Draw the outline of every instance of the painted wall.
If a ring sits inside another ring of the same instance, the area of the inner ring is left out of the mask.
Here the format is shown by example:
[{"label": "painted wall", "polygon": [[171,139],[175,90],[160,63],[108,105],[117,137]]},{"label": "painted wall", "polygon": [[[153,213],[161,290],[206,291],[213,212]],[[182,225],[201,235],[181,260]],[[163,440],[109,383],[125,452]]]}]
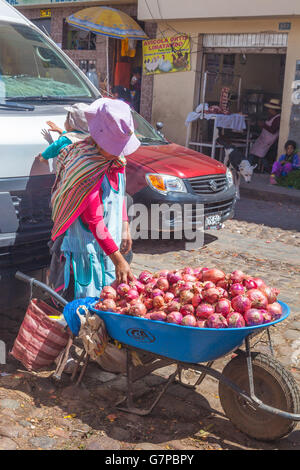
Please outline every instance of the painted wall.
[{"label": "painted wall", "polygon": [[171,19],[212,18],[255,17],[264,16],[269,17],[271,16],[294,15],[300,14],[300,4],[299,0],[289,0],[285,2],[281,0],[253,0],[249,2],[241,0],[228,0],[224,1],[220,0],[187,0],[183,1],[179,0],[153,0],[138,0],[138,18],[142,20],[156,19],[157,20],[165,19],[167,20]]},{"label": "painted wall", "polygon": [[[186,133],[185,120],[188,113],[193,110],[196,104],[194,100],[195,91],[197,46],[196,42],[199,34],[212,33],[248,33],[271,32],[279,32],[278,27],[280,21],[292,22],[292,28],[289,34],[283,95],[283,103],[281,129],[279,146],[282,147],[289,134],[289,124],[292,101],[292,84],[295,76],[296,60],[300,60],[300,18],[281,17],[270,19],[242,19],[220,20],[215,21],[205,20],[179,21],[159,22],[157,36],[160,37],[159,32],[163,31],[165,36],[174,35],[175,31],[189,34],[192,39],[192,70],[188,72],[181,72],[163,75],[155,75],[154,80],[153,116],[153,123],[158,119],[165,123],[164,131],[168,138],[180,144],[185,145]],[[299,129],[299,145],[300,143],[300,127]]]}]

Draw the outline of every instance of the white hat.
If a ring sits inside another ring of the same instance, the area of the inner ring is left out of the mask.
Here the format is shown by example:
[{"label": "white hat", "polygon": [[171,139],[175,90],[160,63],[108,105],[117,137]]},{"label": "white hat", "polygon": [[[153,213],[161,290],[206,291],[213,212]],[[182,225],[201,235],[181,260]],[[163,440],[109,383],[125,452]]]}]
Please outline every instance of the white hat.
[{"label": "white hat", "polygon": [[281,108],[280,100],[278,99],[271,99],[268,103],[264,104],[264,106],[270,109],[276,109],[280,110]]}]

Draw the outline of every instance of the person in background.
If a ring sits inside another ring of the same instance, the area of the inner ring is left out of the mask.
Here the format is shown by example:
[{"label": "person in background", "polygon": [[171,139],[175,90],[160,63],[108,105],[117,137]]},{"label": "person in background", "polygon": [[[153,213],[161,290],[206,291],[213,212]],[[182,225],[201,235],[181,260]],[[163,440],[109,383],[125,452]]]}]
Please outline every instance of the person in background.
[{"label": "person in background", "polygon": [[141,89],[141,67],[137,67],[133,69],[133,75],[131,79],[130,86],[132,99],[132,103],[135,110],[138,112],[140,111],[140,107]]},{"label": "person in background", "polygon": [[288,140],[285,145],[285,153],[281,155],[278,161],[274,162],[272,169],[272,173],[270,177],[270,184],[277,184],[276,178],[278,178],[281,176],[286,176],[292,171],[300,168],[300,160],[298,155],[296,151],[297,147],[296,142],[292,140]]},{"label": "person in background", "polygon": [[99,88],[99,82],[95,64],[94,65],[93,63],[89,65],[88,70],[86,74],[87,77],[98,90]]},{"label": "person in background", "polygon": [[88,106],[84,103],[77,103],[64,109],[68,112],[64,126],[66,131],[63,131],[54,123],[50,121],[47,122],[51,131],[59,133],[60,137],[54,142],[48,130],[43,129],[42,134],[49,144],[45,151],[39,154],[37,157],[40,161],[45,161],[57,157],[60,151],[67,146],[73,143],[79,142],[87,137],[89,133],[88,126],[84,112]]},{"label": "person in background", "polygon": [[112,94],[115,99],[118,99],[125,102],[126,103],[131,106],[131,95],[129,90],[123,86],[117,85],[112,88]]},{"label": "person in background", "polygon": [[264,164],[268,167],[269,163],[266,158],[267,154],[271,147],[278,139],[279,135],[281,114],[280,111],[281,110],[280,101],[277,99],[271,99],[270,102],[264,105],[268,110],[269,117],[266,121],[261,123],[262,131],[250,150],[250,154],[248,159],[252,165],[259,162],[262,158]]}]

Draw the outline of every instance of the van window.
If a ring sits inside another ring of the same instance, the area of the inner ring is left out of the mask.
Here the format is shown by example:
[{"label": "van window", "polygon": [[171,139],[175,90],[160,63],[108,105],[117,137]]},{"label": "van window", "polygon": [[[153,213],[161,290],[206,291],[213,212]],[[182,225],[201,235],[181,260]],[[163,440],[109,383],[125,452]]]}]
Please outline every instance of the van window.
[{"label": "van window", "polygon": [[15,24],[0,22],[0,98],[27,98],[34,97],[95,98],[96,96],[85,81],[80,77],[72,66],[52,45],[46,38],[33,28],[27,25]]}]

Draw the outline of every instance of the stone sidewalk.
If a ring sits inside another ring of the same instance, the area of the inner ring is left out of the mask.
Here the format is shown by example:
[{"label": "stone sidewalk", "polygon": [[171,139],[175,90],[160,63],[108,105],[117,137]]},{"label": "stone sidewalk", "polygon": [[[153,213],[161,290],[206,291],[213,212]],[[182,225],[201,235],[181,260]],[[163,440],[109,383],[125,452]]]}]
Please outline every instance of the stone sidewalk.
[{"label": "stone sidewalk", "polygon": [[269,183],[270,175],[268,174],[260,174],[254,173],[251,183],[246,183],[242,177],[241,181],[240,192],[242,197],[250,198],[268,201],[273,201],[282,202],[290,204],[300,205],[300,191],[296,189],[292,188],[287,188],[277,185],[272,185]]}]

